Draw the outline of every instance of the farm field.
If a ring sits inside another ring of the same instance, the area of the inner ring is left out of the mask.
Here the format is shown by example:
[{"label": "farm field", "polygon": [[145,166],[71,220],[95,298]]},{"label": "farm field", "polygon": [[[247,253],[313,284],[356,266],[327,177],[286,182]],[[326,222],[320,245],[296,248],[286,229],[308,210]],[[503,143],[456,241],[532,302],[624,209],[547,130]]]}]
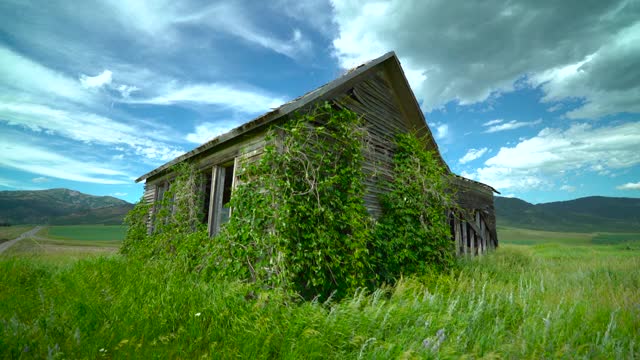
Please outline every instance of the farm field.
[{"label": "farm field", "polygon": [[605,232],[589,233],[583,233],[561,232],[534,230],[499,226],[497,230],[500,244],[532,245],[546,243],[552,243],[569,245],[620,244],[622,243],[640,241],[640,233],[609,233]]},{"label": "farm field", "polygon": [[72,225],[68,226],[51,226],[44,229],[38,234],[53,239],[83,241],[123,241],[126,231],[126,226],[122,225]]},{"label": "farm field", "polygon": [[461,358],[637,358],[640,354],[640,241],[627,241],[614,245],[595,245],[575,234],[562,238],[560,233],[533,234],[523,231],[528,240],[540,240],[534,245],[504,244],[495,252],[481,258],[461,260],[458,268],[447,274],[403,279],[394,287],[358,292],[339,302],[297,302],[274,290],[252,295],[246,284],[220,279],[213,281],[164,261],[137,262],[116,254],[55,262],[46,257],[4,256],[0,261],[0,350],[0,357],[127,358],[167,357],[194,358]]},{"label": "farm field", "polygon": [[92,256],[109,254],[117,252],[127,227],[115,225],[111,226],[95,225],[83,225],[81,226],[51,226],[45,227],[34,236],[20,241],[8,249],[0,256],[9,257],[21,256],[19,257],[38,258],[42,260],[52,262],[66,262]]},{"label": "farm field", "polygon": [[0,227],[0,243],[7,241],[12,240],[16,238],[23,233],[35,227],[31,225],[14,225],[12,226],[4,226]]}]

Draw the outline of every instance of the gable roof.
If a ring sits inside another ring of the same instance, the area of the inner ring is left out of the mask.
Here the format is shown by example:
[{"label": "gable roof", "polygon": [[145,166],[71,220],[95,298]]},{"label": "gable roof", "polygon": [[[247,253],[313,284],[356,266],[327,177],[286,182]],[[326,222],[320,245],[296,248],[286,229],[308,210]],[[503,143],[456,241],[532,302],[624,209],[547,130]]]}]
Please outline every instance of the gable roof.
[{"label": "gable roof", "polygon": [[[428,126],[424,115],[410,86],[395,52],[392,51],[350,70],[344,75],[324,85],[278,107],[244,124],[216,137],[188,152],[139,177],[134,181],[138,182],[159,174],[176,164],[194,157],[251,131],[268,125],[306,106],[316,102],[326,100],[348,91],[355,84],[364,79],[371,74],[381,70],[385,71],[397,96],[401,109],[415,131],[428,142],[429,148],[434,149],[440,161],[450,173],[451,171],[439,152],[438,147]],[[496,192],[498,192],[488,185],[476,182]]]}]

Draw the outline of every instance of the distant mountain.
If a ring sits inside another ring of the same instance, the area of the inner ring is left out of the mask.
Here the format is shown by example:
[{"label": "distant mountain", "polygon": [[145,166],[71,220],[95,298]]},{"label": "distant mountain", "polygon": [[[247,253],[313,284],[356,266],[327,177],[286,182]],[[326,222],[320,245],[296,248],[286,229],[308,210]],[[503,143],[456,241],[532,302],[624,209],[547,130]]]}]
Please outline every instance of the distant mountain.
[{"label": "distant mountain", "polygon": [[600,231],[605,232],[640,232],[640,198],[620,198],[593,196],[567,201],[546,203],[534,205],[516,198],[495,197],[495,204],[497,220],[498,225],[534,229],[555,231],[590,232]]},{"label": "distant mountain", "polygon": [[51,190],[27,191],[0,191],[0,223],[21,224],[53,224],[60,225],[83,224],[121,224],[126,213],[133,208],[133,204],[110,196],[96,196],[84,194],[77,191],[66,189],[49,189]]}]

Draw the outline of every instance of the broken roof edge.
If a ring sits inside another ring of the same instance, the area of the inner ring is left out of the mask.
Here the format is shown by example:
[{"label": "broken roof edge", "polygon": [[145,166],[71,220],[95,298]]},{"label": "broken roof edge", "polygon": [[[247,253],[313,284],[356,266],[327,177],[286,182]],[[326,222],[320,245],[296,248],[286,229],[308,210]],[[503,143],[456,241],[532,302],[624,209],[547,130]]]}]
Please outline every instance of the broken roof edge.
[{"label": "broken roof edge", "polygon": [[495,193],[500,194],[502,194],[500,192],[491,186],[481,182],[467,178],[457,174],[453,173],[451,173],[454,177],[464,181],[473,183],[474,184],[482,186]]},{"label": "broken roof edge", "polygon": [[318,99],[323,95],[339,87],[350,80],[366,72],[372,68],[386,61],[391,58],[397,58],[395,52],[391,51],[377,58],[349,70],[346,74],[327,83],[274,109],[247,122],[223,134],[219,135],[190,151],[185,153],[147,173],[141,176],[135,180],[136,183],[145,180],[166,170],[172,166],[195,156],[257,128],[272,122],[295,111],[309,104]]}]

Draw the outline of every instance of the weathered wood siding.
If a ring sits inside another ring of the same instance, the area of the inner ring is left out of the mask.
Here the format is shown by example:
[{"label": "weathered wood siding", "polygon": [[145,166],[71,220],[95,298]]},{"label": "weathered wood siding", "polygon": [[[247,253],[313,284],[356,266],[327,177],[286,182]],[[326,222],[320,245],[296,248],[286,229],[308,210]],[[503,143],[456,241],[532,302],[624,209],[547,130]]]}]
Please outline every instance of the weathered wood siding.
[{"label": "weathered wood siding", "polygon": [[[457,177],[452,180],[452,185],[454,193],[454,199],[458,206],[458,210],[450,214],[453,224],[452,231],[453,237],[457,247],[457,254],[463,254],[480,255],[498,246],[493,192],[486,187],[479,184],[462,178]],[[465,242],[466,238],[470,239]]]},{"label": "weathered wood siding", "polygon": [[[248,134],[239,138],[232,142],[217,148],[213,148],[193,159],[196,165],[197,170],[208,176],[214,174],[213,168],[217,166],[231,162],[234,162],[234,179],[233,181],[234,187],[237,183],[239,174],[244,170],[244,166],[258,160],[262,155],[266,146],[265,131],[261,131]],[[170,183],[176,175],[169,170],[146,179],[144,202],[151,203],[161,200],[159,197],[158,189]],[[150,208],[148,228],[151,233],[153,227],[154,211],[154,207]],[[210,207],[208,219],[209,225],[211,225],[211,209]],[[210,197],[215,195],[214,191],[210,191]],[[215,185],[215,178],[210,182]],[[212,204],[211,197],[207,204]]]},{"label": "weathered wood siding", "polygon": [[393,141],[396,134],[410,131],[408,124],[395,100],[395,96],[384,72],[380,71],[369,78],[355,85],[348,95],[337,99],[339,103],[362,116],[369,135],[365,149],[365,161],[363,169],[367,175],[365,182],[366,189],[365,204],[371,215],[377,219],[381,214],[381,208],[379,200],[379,196],[389,190],[383,184],[385,180],[390,181],[393,176],[393,160],[394,148]]},{"label": "weathered wood siding", "polygon": [[[156,199],[156,192],[157,186],[149,184],[145,182],[144,187],[143,202],[149,204],[153,204]],[[153,205],[149,210],[149,214],[147,218],[147,229],[149,233],[152,231],[153,220],[154,210]]]},{"label": "weathered wood siding", "polygon": [[[367,175],[365,179],[366,193],[364,197],[366,207],[374,218],[381,216],[380,195],[390,190],[384,186],[385,180],[390,181],[393,177],[393,156],[395,149],[393,141],[396,134],[416,131],[424,133],[429,130],[424,127],[420,129],[415,128],[416,119],[407,119],[407,113],[404,109],[384,70],[380,69],[336,94],[330,95],[324,100],[335,100],[339,106],[343,106],[361,115],[369,135],[366,141],[364,170]],[[452,184],[456,201],[460,210],[450,212],[450,221],[452,236],[458,254],[481,254],[497,246],[496,222],[492,190],[477,183],[455,177]],[[230,141],[211,148],[193,158],[199,169],[210,174],[215,173],[211,168],[234,161],[234,188],[239,182],[239,176],[247,165],[259,160],[264,153],[266,129],[262,128],[239,136]],[[173,176],[169,170],[155,174],[146,180],[144,201],[153,202],[157,196],[156,186],[169,182]],[[438,151],[437,146],[432,140],[426,144],[428,150]],[[311,103],[306,108],[313,108]],[[287,121],[285,116],[280,121]],[[153,218],[152,212],[149,219]]]}]

